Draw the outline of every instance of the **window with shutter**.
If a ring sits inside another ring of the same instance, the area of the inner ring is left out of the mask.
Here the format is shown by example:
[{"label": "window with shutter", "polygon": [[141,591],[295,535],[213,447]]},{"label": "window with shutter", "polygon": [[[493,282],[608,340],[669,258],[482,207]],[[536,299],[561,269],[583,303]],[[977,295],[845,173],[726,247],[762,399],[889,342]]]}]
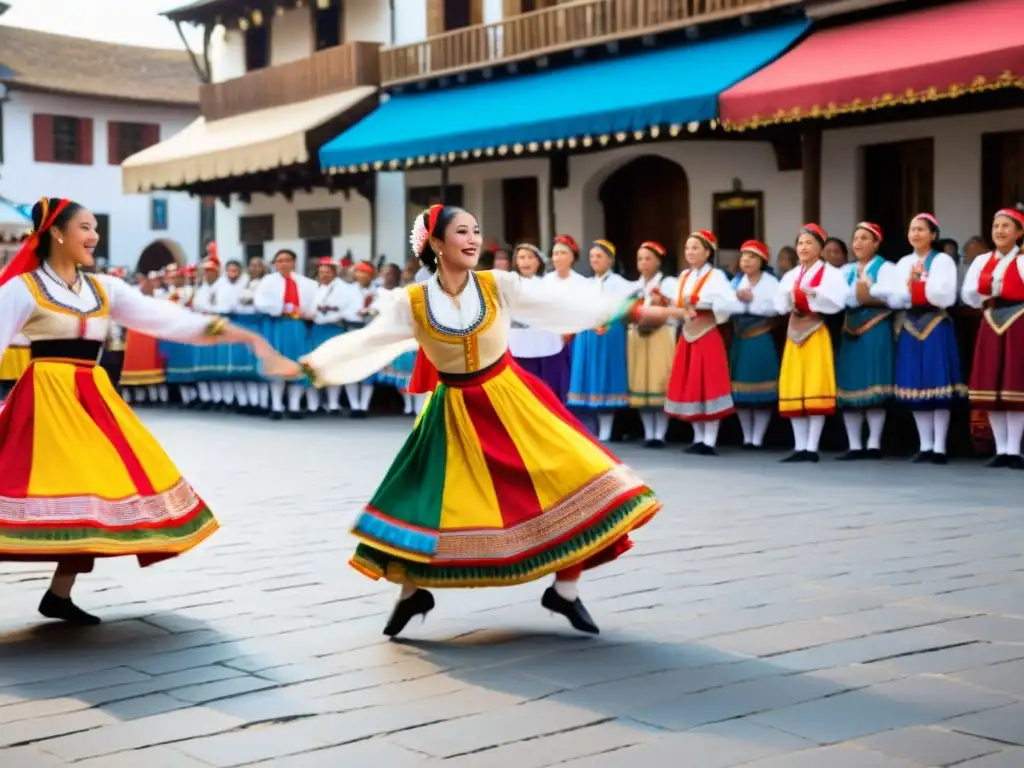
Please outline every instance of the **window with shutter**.
[{"label": "window with shutter", "polygon": [[321,210],[298,211],[298,222],[299,238],[306,240],[319,240],[340,237],[342,229],[341,209],[323,209]]},{"label": "window with shutter", "polygon": [[239,218],[239,241],[245,245],[265,243],[274,239],[274,215],[258,215],[256,216],[243,216]]},{"label": "window with shutter", "polygon": [[93,161],[94,121],[90,118],[80,118],[77,120],[78,136],[78,152],[77,163],[83,165],[92,165]]},{"label": "window with shutter", "polygon": [[59,163],[67,163],[71,164],[79,162],[80,148],[80,133],[79,122],[77,118],[62,116],[53,116],[51,120],[52,130],[52,160]]},{"label": "window with shutter", "polygon": [[33,130],[34,158],[36,162],[53,162],[55,146],[52,115],[33,114]]}]

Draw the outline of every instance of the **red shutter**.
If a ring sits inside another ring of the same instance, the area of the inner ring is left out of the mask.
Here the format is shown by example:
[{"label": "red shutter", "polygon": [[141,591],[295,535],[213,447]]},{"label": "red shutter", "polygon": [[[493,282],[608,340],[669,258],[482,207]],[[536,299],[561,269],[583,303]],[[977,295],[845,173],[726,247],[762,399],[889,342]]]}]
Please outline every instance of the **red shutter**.
[{"label": "red shutter", "polygon": [[54,158],[53,120],[51,115],[33,114],[33,121],[34,158],[36,162],[53,162]]},{"label": "red shutter", "polygon": [[78,162],[83,165],[93,165],[93,146],[94,142],[93,129],[93,120],[90,118],[79,118],[78,126],[79,128],[78,135],[79,143]]},{"label": "red shutter", "polygon": [[120,165],[121,160],[120,156],[119,137],[119,123],[112,121],[108,121],[107,139],[108,143],[108,164],[113,165]]},{"label": "red shutter", "polygon": [[142,131],[143,149],[150,147],[160,142],[160,124],[145,124]]}]

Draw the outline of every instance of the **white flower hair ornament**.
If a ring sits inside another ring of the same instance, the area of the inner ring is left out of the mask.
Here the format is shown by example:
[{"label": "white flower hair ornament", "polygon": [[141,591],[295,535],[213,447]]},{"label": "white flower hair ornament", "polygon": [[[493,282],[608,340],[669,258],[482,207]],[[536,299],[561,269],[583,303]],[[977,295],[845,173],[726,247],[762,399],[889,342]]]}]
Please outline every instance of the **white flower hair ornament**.
[{"label": "white flower hair ornament", "polygon": [[413,253],[417,258],[421,258],[430,236],[436,224],[438,216],[445,206],[441,204],[435,204],[415,217],[410,236],[410,243]]}]

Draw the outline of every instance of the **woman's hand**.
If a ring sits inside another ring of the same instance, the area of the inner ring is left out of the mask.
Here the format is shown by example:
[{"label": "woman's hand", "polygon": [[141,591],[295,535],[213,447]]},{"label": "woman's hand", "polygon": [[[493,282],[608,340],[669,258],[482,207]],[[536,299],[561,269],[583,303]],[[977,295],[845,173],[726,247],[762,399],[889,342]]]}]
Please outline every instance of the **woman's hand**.
[{"label": "woman's hand", "polygon": [[750,289],[741,289],[735,292],[737,297],[740,301],[747,303],[751,302],[754,298],[753,293]]}]

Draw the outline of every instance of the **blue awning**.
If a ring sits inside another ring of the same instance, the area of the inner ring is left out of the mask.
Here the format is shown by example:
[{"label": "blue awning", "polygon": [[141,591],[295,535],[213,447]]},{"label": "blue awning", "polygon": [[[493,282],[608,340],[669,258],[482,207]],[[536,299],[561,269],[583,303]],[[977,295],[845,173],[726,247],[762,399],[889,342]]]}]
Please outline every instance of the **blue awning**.
[{"label": "blue awning", "polygon": [[332,172],[407,167],[415,163],[434,162],[447,155],[449,160],[549,149],[557,140],[582,140],[585,144],[623,134],[714,119],[718,114],[718,95],[778,57],[806,31],[810,22],[802,20],[775,27],[691,44],[464,87],[392,96],[368,117],[324,145],[320,151],[321,166]]}]

